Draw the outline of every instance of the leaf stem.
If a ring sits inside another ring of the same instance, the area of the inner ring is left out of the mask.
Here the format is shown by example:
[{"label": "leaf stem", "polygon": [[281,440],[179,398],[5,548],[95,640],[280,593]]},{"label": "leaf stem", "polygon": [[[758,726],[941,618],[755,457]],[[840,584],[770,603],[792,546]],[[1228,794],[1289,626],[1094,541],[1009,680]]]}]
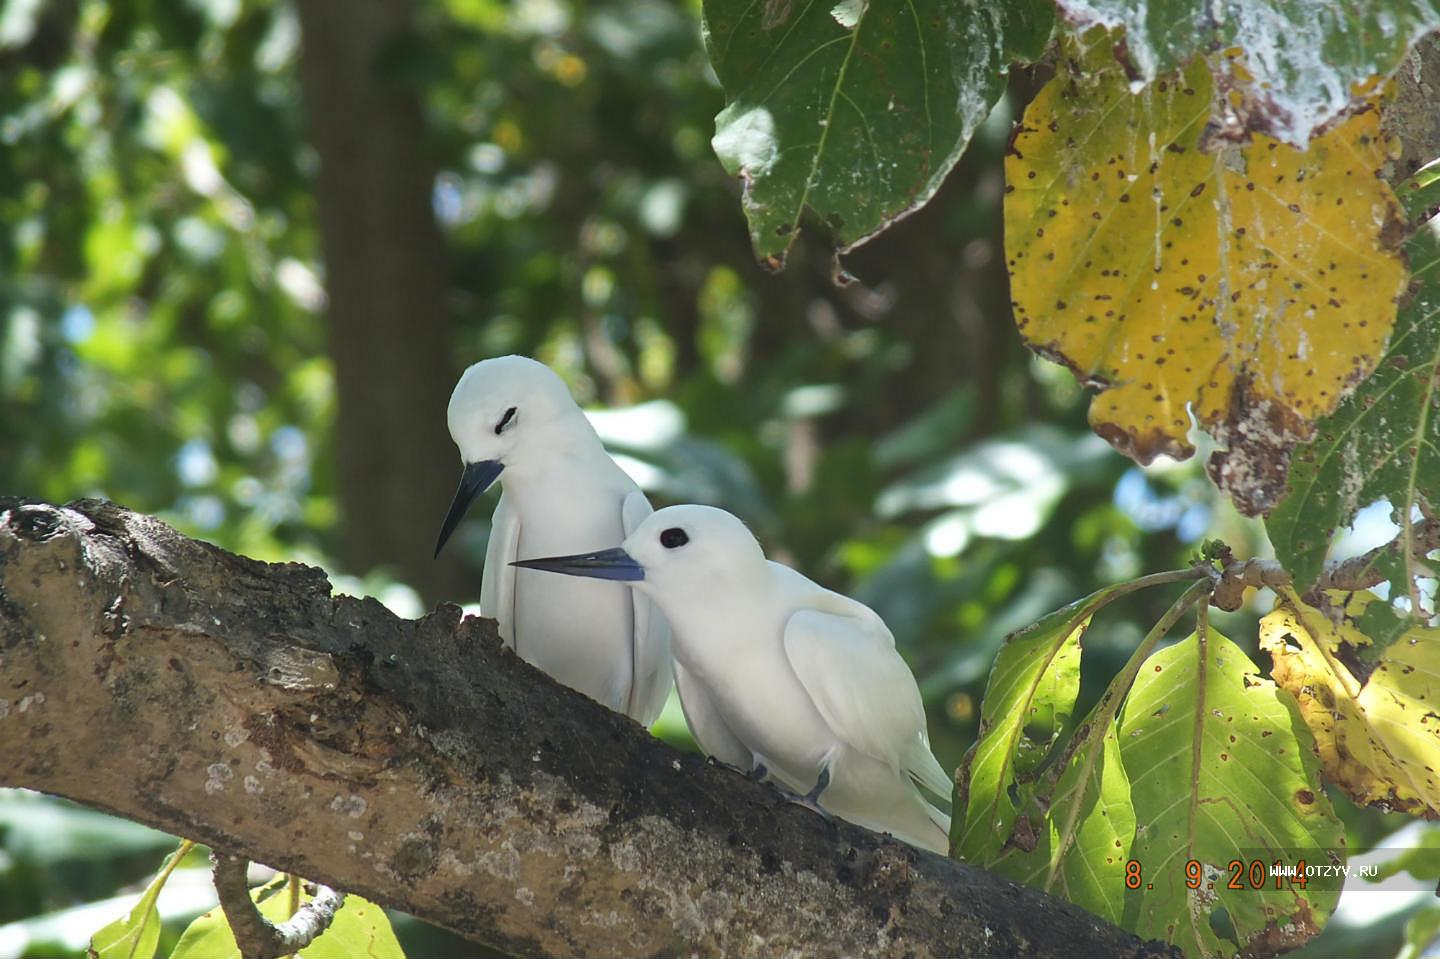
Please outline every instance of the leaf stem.
[{"label": "leaf stem", "polygon": [[[301,884],[299,878],[291,872],[287,877],[287,889],[289,900],[286,915],[287,920],[294,917],[299,910],[300,902]],[[283,959],[294,959],[293,954]]]},{"label": "leaf stem", "polygon": [[159,874],[161,882],[167,881],[169,877],[189,852],[195,848],[196,842],[184,838],[173,853],[168,857]]},{"label": "leaf stem", "polygon": [[1109,588],[1110,592],[1090,607],[1086,607],[1084,616],[1077,616],[1071,625],[1071,629],[1081,618],[1092,617],[1109,604],[1123,597],[1147,588],[1203,579],[1207,584],[1214,579],[1216,575],[1212,568],[1202,562],[1186,568],[1149,574]]},{"label": "leaf stem", "polygon": [[[147,890],[141,901],[153,891],[156,901],[160,891],[180,862],[196,844],[186,838],[166,859],[156,878]],[[151,914],[148,908],[142,916],[140,924],[131,942],[127,956],[131,959],[135,957]]]}]

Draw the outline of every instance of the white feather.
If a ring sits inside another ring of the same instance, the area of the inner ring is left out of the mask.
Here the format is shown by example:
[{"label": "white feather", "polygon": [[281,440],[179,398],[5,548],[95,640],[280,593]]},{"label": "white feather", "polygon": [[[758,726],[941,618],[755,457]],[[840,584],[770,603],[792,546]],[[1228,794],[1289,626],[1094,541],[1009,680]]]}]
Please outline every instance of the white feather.
[{"label": "white feather", "polygon": [[726,725],[722,715],[712,703],[704,685],[692,680],[681,665],[676,663],[674,667],[675,680],[687,726],[696,742],[705,754],[740,770],[748,772],[753,762],[753,755]]},{"label": "white feather", "polygon": [[830,781],[818,798],[821,806],[835,815],[942,853],[948,844],[948,817],[924,798],[916,783],[947,797],[950,780],[930,751],[920,696],[912,674],[895,649],[892,635],[877,615],[862,604],[821,587],[791,569],[768,561],[745,525],[729,514],[709,507],[681,506],[663,509],[646,518],[625,540],[623,550],[644,569],[644,579],[631,585],[655,601],[672,626],[677,683],[684,712],[698,743],[709,755],[745,769],[762,763],[775,780],[797,793],[809,792],[827,769]]},{"label": "white feather", "polygon": [[893,636],[873,610],[848,600],[854,606],[854,615],[843,615],[804,608],[791,616],[785,630],[784,646],[797,676],[835,735],[844,743],[899,772],[903,772],[940,796],[949,797],[950,780],[930,750],[923,704],[912,673],[895,649]]},{"label": "white feather", "polygon": [[[672,682],[671,638],[668,624],[649,598],[638,592],[631,591],[633,627],[631,692],[626,712],[647,727],[657,719],[665,704]],[[637,489],[623,499],[621,515],[623,532],[627,537],[654,511],[648,499]]]},{"label": "white feather", "polygon": [[518,514],[510,508],[503,493],[493,514],[482,579],[480,604],[482,615],[495,619],[500,636],[513,650],[514,608],[514,582],[516,570],[510,564],[518,558],[518,552],[520,527]]},{"label": "white feather", "polygon": [[559,681],[649,726],[661,711],[672,680],[669,626],[645,597],[636,597],[620,583],[558,578],[509,565],[522,556],[591,552],[616,543],[653,511],[634,481],[613,461],[560,378],[541,363],[514,355],[482,361],[467,369],[453,393],[446,416],[464,463],[495,462],[504,465],[499,480],[505,490],[494,514],[481,587],[481,611],[496,619],[501,638],[522,657]]}]

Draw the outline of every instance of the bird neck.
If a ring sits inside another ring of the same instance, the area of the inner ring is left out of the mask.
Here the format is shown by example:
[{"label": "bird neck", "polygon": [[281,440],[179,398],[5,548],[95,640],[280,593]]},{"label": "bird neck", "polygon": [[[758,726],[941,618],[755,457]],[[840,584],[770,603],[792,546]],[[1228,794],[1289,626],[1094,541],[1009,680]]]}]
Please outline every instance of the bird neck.
[{"label": "bird neck", "polygon": [[645,590],[673,626],[675,656],[691,668],[704,668],[718,656],[728,655],[775,638],[759,626],[773,617],[775,593],[769,562],[763,560],[758,564],[747,563],[714,570],[702,579],[663,588]]},{"label": "bird neck", "polygon": [[572,415],[565,415],[553,422],[545,432],[545,447],[516,455],[506,463],[506,470],[502,477],[529,483],[546,482],[569,475],[582,478],[606,475],[617,468],[588,420],[578,410]]}]

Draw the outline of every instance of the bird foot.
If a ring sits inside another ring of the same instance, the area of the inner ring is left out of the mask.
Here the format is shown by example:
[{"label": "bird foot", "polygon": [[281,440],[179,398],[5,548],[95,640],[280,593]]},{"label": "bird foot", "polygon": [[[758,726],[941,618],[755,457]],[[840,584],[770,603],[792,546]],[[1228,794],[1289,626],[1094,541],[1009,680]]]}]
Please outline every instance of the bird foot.
[{"label": "bird foot", "polygon": [[758,782],[763,780],[770,773],[763,763],[758,763],[748,771],[738,766],[729,763],[712,756],[707,756],[707,762],[713,765],[733,772],[740,775],[749,780]]},{"label": "bird foot", "polygon": [[828,767],[821,771],[815,786],[807,793],[803,795],[792,791],[776,783],[772,783],[786,800],[810,810],[828,821],[832,821],[833,816],[819,804],[819,797],[830,782],[830,773]]}]

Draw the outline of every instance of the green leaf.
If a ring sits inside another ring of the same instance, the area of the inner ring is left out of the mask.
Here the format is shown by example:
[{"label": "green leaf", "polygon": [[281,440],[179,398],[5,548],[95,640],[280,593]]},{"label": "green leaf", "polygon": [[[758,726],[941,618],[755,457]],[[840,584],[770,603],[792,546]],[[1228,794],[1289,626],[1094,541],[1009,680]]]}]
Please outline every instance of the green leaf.
[{"label": "green leaf", "polygon": [[[170,959],[241,959],[240,951],[223,910],[218,905],[196,918],[185,930],[172,953]],[[262,886],[251,890],[251,897],[258,902],[260,914],[272,922],[282,922],[289,917],[288,898],[282,890],[260,901],[267,888]]]},{"label": "green leaf", "polygon": [[177,865],[194,844],[187,841],[168,857],[156,877],[147,887],[139,900],[126,916],[105,926],[92,936],[87,955],[93,959],[151,959],[157,951],[161,929],[161,921],[157,905],[159,894]]},{"label": "green leaf", "polygon": [[1002,4],[915,0],[904,5],[866,0],[704,0],[704,34],[708,55],[726,93],[727,106],[717,117],[713,148],[727,172],[744,180],[744,206],[756,255],[770,268],[781,269],[807,206],[828,226],[840,251],[852,249],[929,201],[1005,88],[1004,75],[1013,56],[1038,54],[1048,40],[1053,12],[1044,0],[1016,0]]},{"label": "green leaf", "polygon": [[[1344,831],[1319,784],[1313,741],[1293,705],[1233,642],[1211,629],[1203,641],[1197,633],[1147,659],[1124,706],[1118,730],[1122,760],[1130,775],[1137,829],[1130,855],[1139,864],[1142,885],[1126,895],[1125,926],[1141,936],[1167,939],[1192,957],[1281,952],[1315,936],[1335,906],[1340,887],[1311,878],[1303,888],[1265,873],[1259,889],[1251,886],[1248,869],[1251,862],[1294,864],[1302,857],[1312,864],[1334,861],[1344,843]],[[1220,934],[1212,920],[1222,909],[1234,933]],[[1228,888],[1236,859],[1243,863],[1241,889]],[[1191,868],[1199,888],[1188,888],[1186,866],[1192,859],[1199,865]]]},{"label": "green leaf", "polygon": [[302,959],[406,959],[393,931],[388,917],[382,908],[354,894],[348,894],[345,903],[326,932],[300,953]]},{"label": "green leaf", "polygon": [[[1267,518],[1267,530],[1277,554],[1301,593],[1317,580],[1335,530],[1350,523],[1360,509],[1384,497],[1395,507],[1397,521],[1403,521],[1402,540],[1411,535],[1414,525],[1407,521],[1419,503],[1440,504],[1440,392],[1435,381],[1440,368],[1440,239],[1429,228],[1421,230],[1407,245],[1413,276],[1420,286],[1400,311],[1390,342],[1374,372],[1333,413],[1318,422],[1315,438],[1297,449],[1291,460],[1286,496]],[[1410,557],[1392,580],[1391,597],[1413,596],[1420,571]]]},{"label": "green leaf", "polygon": [[[355,895],[347,894],[344,905],[336,914],[330,927],[296,955],[302,959],[406,959],[383,908]],[[218,906],[194,920],[181,937],[170,959],[241,959],[232,931],[222,911]],[[289,897],[282,886],[279,891],[259,902],[259,911],[266,919],[277,924],[289,918]],[[259,899],[265,889],[252,889],[252,898]],[[302,893],[301,903],[308,902],[312,897]]]},{"label": "green leaf", "polygon": [[92,959],[150,959],[157,951],[161,929],[161,921],[154,901],[164,880],[157,878],[145,892],[141,899],[126,916],[111,923],[95,933],[88,948],[88,956]]},{"label": "green leaf", "polygon": [[988,869],[1054,893],[1110,921],[1120,923],[1124,904],[1124,869],[1135,834],[1135,813],[1130,798],[1130,783],[1122,762],[1118,739],[1113,721],[1100,738],[1099,748],[1080,750],[1072,757],[1048,803],[1043,823],[1034,829],[1038,843],[1032,852],[1011,845]]},{"label": "green leaf", "polygon": [[1056,19],[1056,9],[1053,3],[1011,2],[1007,0],[999,5],[1004,28],[1003,36],[1005,60],[1031,62],[1038,60],[1046,51],[1054,31]]},{"label": "green leaf", "polygon": [[1337,117],[1350,105],[1354,90],[1368,88],[1372,77],[1392,74],[1413,42],[1440,25],[1440,4],[1433,0],[1413,0],[1403,3],[1313,3],[1302,0],[1249,0],[1243,3],[1216,4],[1208,0],[1154,0],[1144,3],[1104,0],[1058,0],[1063,15],[1080,29],[1095,24],[1125,28],[1123,53],[1141,80],[1149,82],[1198,56],[1239,47],[1247,53],[1236,66],[1226,57],[1213,58],[1211,65],[1227,88],[1239,89],[1251,101],[1245,114],[1251,128],[1303,147],[1316,129]]},{"label": "green leaf", "polygon": [[951,838],[953,856],[985,866],[992,862],[1012,837],[1021,808],[1016,784],[1033,775],[1059,735],[1072,710],[1079,687],[1080,640],[1094,611],[1123,592],[1123,585],[1102,590],[1050,614],[1029,627],[1009,636],[996,658],[986,687],[979,732],[959,771]]},{"label": "green leaf", "polygon": [[1404,207],[1407,214],[1413,222],[1420,222],[1433,217],[1440,208],[1440,158],[1430,162],[1400,183],[1395,188],[1396,195]]},{"label": "green leaf", "polygon": [[186,929],[171,955],[171,959],[240,959],[240,952],[222,910],[218,906],[196,918]]}]

